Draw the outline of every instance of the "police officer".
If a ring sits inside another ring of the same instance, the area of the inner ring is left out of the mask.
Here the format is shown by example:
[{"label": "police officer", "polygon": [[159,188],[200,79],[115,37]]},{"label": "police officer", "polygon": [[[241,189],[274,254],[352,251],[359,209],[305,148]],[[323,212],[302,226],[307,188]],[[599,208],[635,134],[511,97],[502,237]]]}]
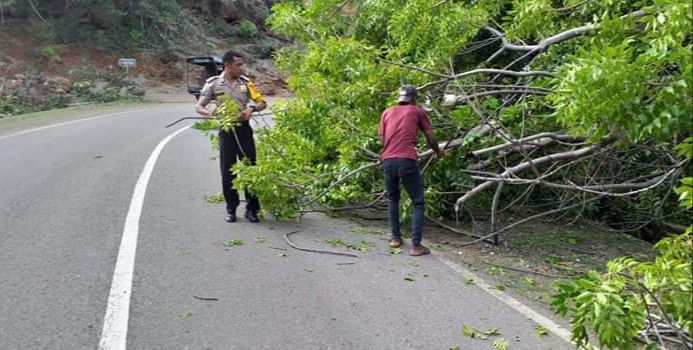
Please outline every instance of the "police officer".
[{"label": "police officer", "polygon": [[[231,223],[236,221],[236,209],[239,204],[238,190],[234,189],[232,183],[236,175],[232,173],[230,169],[238,160],[248,159],[254,166],[256,162],[256,152],[252,129],[249,122],[252,113],[263,110],[267,105],[252,81],[243,75],[243,55],[230,49],[223,57],[224,70],[220,75],[208,78],[200,93],[200,97],[196,106],[196,113],[206,117],[211,117],[211,111],[205,107],[218,96],[226,95],[237,102],[240,112],[238,120],[234,128],[227,132],[223,130],[219,130],[220,163],[223,193],[226,201],[226,221]],[[249,221],[255,223],[260,222],[257,213],[260,208],[258,197],[246,191],[247,202],[245,216]]]}]

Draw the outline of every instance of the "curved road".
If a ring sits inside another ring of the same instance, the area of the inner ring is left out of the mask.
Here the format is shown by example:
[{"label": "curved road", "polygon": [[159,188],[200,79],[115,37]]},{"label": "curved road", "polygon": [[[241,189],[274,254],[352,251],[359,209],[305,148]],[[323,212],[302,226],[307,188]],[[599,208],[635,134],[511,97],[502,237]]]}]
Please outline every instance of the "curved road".
[{"label": "curved road", "polygon": [[[242,219],[233,225],[223,222],[223,205],[205,203],[203,196],[220,192],[218,166],[207,141],[197,130],[185,129],[186,122],[165,130],[166,123],[192,112],[192,104],[153,107],[0,137],[0,349],[98,349],[209,349],[450,349],[492,349],[492,340],[504,338],[511,349],[572,349],[562,332],[539,338],[534,331],[536,324],[520,306],[511,307],[477,285],[466,286],[461,275],[433,255],[416,259],[387,253],[385,236],[365,234],[357,224],[310,215],[301,223],[276,222],[268,218],[256,226]],[[282,233],[300,229],[293,239],[299,245],[325,249],[324,239],[371,242],[370,250],[354,258],[299,252],[285,245]],[[498,327],[500,334],[487,341],[462,336],[460,329],[463,324],[483,330]],[[128,257],[135,264],[131,274],[113,271]],[[125,254],[121,244],[124,235],[137,239]],[[224,248],[222,241],[241,240],[243,245]],[[151,177],[142,175],[149,159]],[[126,281],[112,290],[112,281]],[[152,156],[158,145],[160,154]]]}]

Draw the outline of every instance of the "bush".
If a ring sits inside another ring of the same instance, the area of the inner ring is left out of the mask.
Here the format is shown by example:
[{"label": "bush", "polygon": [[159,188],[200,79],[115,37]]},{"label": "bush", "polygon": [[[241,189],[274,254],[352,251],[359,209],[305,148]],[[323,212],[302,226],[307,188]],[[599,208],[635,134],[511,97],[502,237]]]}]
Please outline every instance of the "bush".
[{"label": "bush", "polygon": [[237,26],[237,29],[239,36],[246,38],[250,38],[256,36],[258,32],[256,25],[252,22],[248,20],[244,19],[245,20],[241,20]]},{"label": "bush", "polygon": [[54,46],[49,46],[51,45],[43,47],[39,50],[40,55],[46,60],[52,62],[59,62],[60,60],[60,56],[59,56],[57,48]]}]

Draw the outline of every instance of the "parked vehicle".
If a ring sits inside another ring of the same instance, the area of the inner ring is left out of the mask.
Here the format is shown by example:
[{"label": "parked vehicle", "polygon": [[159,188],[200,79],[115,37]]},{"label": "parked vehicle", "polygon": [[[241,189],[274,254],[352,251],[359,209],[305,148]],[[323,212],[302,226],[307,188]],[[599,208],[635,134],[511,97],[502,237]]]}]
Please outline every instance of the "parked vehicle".
[{"label": "parked vehicle", "polygon": [[214,76],[221,74],[223,70],[223,64],[221,58],[214,56],[205,56],[203,57],[191,57],[186,60],[186,78],[188,93],[189,93],[195,96],[196,100],[199,99],[200,92],[208,78]]}]

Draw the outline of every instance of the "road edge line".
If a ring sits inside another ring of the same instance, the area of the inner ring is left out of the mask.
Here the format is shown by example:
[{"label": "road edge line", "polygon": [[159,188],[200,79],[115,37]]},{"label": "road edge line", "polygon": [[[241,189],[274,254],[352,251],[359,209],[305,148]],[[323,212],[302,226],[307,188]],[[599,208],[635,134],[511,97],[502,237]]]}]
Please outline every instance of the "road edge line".
[{"label": "road edge line", "polygon": [[186,126],[165,137],[155,148],[146,162],[135,186],[126,218],[110,289],[98,350],[126,350],[127,336],[129,317],[129,310],[131,294],[140,218],[148,184],[157,161],[165,145],[177,135],[190,128],[190,126]]},{"label": "road edge line", "polygon": [[53,124],[43,126],[35,128],[24,130],[8,135],[0,136],[0,141],[6,139],[31,133],[44,130],[87,121],[95,120],[129,113],[150,111],[160,109],[169,108],[167,107],[157,107],[153,108],[139,109],[134,110],[124,111],[94,116],[81,119],[74,120]]},{"label": "road edge line", "polygon": [[571,334],[566,328],[560,325],[509,295],[494,288],[477,275],[468,270],[459,264],[446,257],[434,254],[437,259],[453,270],[461,274],[466,278],[472,278],[475,285],[513,309],[537,323],[568,343],[572,345]]}]

